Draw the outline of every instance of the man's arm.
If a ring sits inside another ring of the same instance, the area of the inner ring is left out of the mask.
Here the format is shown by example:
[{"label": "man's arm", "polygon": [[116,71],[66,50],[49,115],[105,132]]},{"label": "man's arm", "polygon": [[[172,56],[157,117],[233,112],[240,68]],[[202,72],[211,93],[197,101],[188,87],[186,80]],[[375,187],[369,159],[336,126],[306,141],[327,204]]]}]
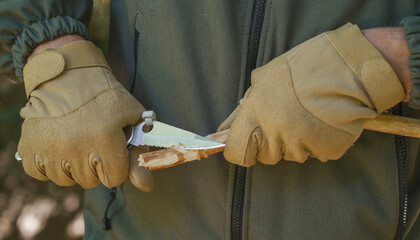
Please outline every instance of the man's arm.
[{"label": "man's arm", "polygon": [[[41,180],[51,180],[59,185],[70,185],[77,183],[85,188],[94,187],[101,182],[108,187],[113,187],[122,183],[128,176],[129,156],[122,128],[127,125],[132,125],[138,122],[144,109],[141,105],[114,77],[101,51],[91,42],[84,40],[88,38],[87,26],[89,22],[92,9],[92,1],[82,0],[69,1],[63,0],[8,0],[1,3],[0,12],[0,76],[16,82],[24,80],[28,103],[21,111],[21,116],[25,119],[18,147],[18,151],[22,158],[23,166],[28,175]],[[130,179],[137,188],[149,192],[153,186],[153,179],[150,172],[137,167],[130,171]],[[79,148],[74,146],[80,144]]]},{"label": "man's arm", "polygon": [[53,49],[57,48],[69,43],[77,41],[84,40],[83,36],[71,34],[69,35],[65,35],[46,42],[40,44],[35,48],[34,49],[31,54],[28,58],[28,60],[33,56],[35,55],[44,49],[50,48]]},{"label": "man's arm", "polygon": [[395,72],[405,90],[405,97],[404,102],[410,101],[410,95],[412,87],[411,84],[411,74],[408,65],[408,61],[410,54],[408,47],[407,41],[405,38],[405,33],[403,27],[385,27],[383,28],[378,28],[368,29],[362,30],[362,33],[383,56],[385,60],[389,63]]},{"label": "man's arm", "polygon": [[42,43],[56,38],[63,35],[72,34],[76,34],[86,38],[88,37],[87,26],[89,22],[93,5],[92,1],[84,0],[76,0],[72,1],[60,0],[7,0],[1,2],[0,15],[0,75],[2,80],[6,78],[16,82],[22,81],[22,69],[26,62],[28,57],[37,46]]},{"label": "man's arm", "polygon": [[408,61],[408,66],[410,70],[411,76],[411,84],[412,88],[411,93],[411,97],[409,105],[412,108],[420,109],[420,16],[408,16],[403,19],[400,23],[404,30],[405,34],[405,38],[407,39],[407,43],[408,49],[410,53]]}]

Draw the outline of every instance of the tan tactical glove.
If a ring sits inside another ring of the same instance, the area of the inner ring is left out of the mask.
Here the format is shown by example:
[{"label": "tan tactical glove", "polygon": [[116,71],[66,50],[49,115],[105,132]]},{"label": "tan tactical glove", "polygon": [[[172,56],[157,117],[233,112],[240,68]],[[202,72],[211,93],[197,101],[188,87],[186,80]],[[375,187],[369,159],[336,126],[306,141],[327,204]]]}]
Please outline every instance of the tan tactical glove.
[{"label": "tan tactical glove", "polygon": [[144,167],[139,166],[139,162],[138,159],[140,154],[144,153],[149,151],[149,147],[145,146],[140,146],[136,147],[132,146],[130,149],[129,154],[130,162],[129,179],[132,184],[137,188],[143,191],[147,192],[151,191],[154,187],[154,179],[152,174],[149,170]]},{"label": "tan tactical glove", "polygon": [[321,162],[340,158],[361,134],[365,120],[376,116],[404,99],[404,91],[397,77],[390,66],[362,34],[356,25],[347,24],[339,29],[319,35],[301,44],[279,57],[252,72],[252,85],[238,107],[219,128],[219,131],[230,127],[224,154],[225,158],[230,162],[244,166],[253,166],[257,160],[265,164],[276,164],[281,158],[292,161],[303,162],[309,157],[318,158]]},{"label": "tan tactical glove", "polygon": [[27,174],[39,180],[51,180],[58,185],[67,186],[77,183],[84,188],[91,188],[97,186],[101,182],[109,188],[118,186],[128,178],[129,166],[129,153],[127,149],[123,127],[139,123],[144,107],[132,96],[125,89],[114,77],[101,51],[92,43],[88,41],[76,41],[55,49],[45,49],[30,59],[23,69],[24,80],[28,103],[21,111],[21,115],[25,120],[23,124],[21,137],[18,147],[18,152],[22,158],[23,166]]}]

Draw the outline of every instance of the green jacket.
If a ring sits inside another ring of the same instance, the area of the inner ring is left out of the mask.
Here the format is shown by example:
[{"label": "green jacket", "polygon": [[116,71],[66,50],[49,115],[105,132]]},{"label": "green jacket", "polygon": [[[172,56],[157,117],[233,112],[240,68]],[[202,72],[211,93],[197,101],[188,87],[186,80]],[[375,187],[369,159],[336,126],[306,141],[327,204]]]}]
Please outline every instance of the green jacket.
[{"label": "green jacket", "polygon": [[[108,214],[112,222],[112,230],[102,231],[102,218],[110,197],[110,191],[103,187],[86,190],[85,205],[86,239],[343,239],[403,239],[420,239],[420,140],[366,131],[361,137],[342,159],[325,163],[312,159],[302,164],[284,161],[272,166],[259,164],[247,169],[226,163],[221,154],[203,160],[155,172],[155,189],[150,193],[141,192],[127,182],[117,189],[117,200],[112,204]],[[415,17],[420,11],[418,0],[371,0],[367,1],[337,0],[239,0],[233,1],[221,0],[181,1],[155,0],[111,1],[110,45],[108,58],[116,77],[129,88],[133,85],[133,94],[146,108],[155,110],[160,121],[204,135],[214,132],[219,124],[231,113],[249,85],[250,71],[319,33],[337,28],[349,21],[365,28],[398,25],[403,18],[412,55],[410,61],[414,88],[410,105],[402,104],[393,109],[394,113],[420,118],[420,69],[420,17]],[[11,0],[0,2],[0,72],[2,80],[6,78],[19,81],[26,58],[37,44],[63,34],[73,33],[88,37],[86,26],[89,21],[92,3],[84,0],[60,1]]]}]

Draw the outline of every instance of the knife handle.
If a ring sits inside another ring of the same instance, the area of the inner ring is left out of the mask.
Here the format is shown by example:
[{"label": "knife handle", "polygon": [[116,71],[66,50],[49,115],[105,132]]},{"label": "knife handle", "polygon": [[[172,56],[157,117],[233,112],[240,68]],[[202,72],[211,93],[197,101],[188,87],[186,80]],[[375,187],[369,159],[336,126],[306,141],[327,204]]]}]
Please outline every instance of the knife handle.
[{"label": "knife handle", "polygon": [[[202,158],[223,151],[224,147],[216,148],[218,149],[200,150],[185,150],[173,147],[169,149],[166,149],[140,154],[138,159],[139,161],[139,166],[142,166],[152,171],[167,168]],[[374,119],[369,119],[365,122],[364,129],[379,132],[410,137],[420,138],[420,120],[412,118],[383,114],[382,114]],[[229,130],[229,129],[209,135],[206,137],[221,143],[225,143]]]}]

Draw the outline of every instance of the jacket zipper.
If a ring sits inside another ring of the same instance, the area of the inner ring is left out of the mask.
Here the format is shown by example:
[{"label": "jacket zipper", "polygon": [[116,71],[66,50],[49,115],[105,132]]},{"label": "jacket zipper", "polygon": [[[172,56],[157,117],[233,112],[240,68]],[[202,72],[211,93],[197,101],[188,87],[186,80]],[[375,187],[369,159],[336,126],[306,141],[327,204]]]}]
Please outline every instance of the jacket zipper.
[{"label": "jacket zipper", "polygon": [[[110,199],[104,213],[104,216],[102,220],[103,224],[103,230],[106,231],[110,230],[112,226],[111,225],[111,220],[108,216],[108,212],[113,202],[116,198],[117,193],[116,188],[115,186],[114,188],[110,189]],[[131,95],[132,94],[135,86],[137,71],[137,55],[138,47],[139,33],[135,28],[134,30],[134,44],[133,48],[134,52],[134,72],[132,80],[129,91]],[[123,184],[119,185],[122,186]]]},{"label": "jacket zipper", "polygon": [[[399,189],[399,200],[400,204],[399,209],[399,220],[398,224],[397,231],[394,238],[396,240],[402,240],[405,232],[406,222],[407,217],[408,199],[407,181],[406,170],[406,141],[405,137],[395,135],[395,144],[397,156],[398,169]],[[402,115],[402,107],[401,103],[393,108],[393,114],[398,115]]]},{"label": "jacket zipper", "polygon": [[134,54],[134,70],[132,82],[130,87],[129,92],[132,94],[134,90],[137,74],[137,58],[138,46],[139,36],[139,32],[138,30],[134,28],[134,44],[133,48]]},{"label": "jacket zipper", "polygon": [[[249,38],[247,58],[245,77],[245,88],[244,94],[246,90],[250,87],[251,83],[251,71],[256,68],[256,64],[261,33],[263,24],[266,2],[266,0],[255,0],[253,8],[253,13],[250,32]],[[233,194],[232,202],[231,225],[231,240],[241,240],[242,238],[243,212],[245,196],[245,189],[247,169],[241,166],[235,166],[235,174]]]}]

